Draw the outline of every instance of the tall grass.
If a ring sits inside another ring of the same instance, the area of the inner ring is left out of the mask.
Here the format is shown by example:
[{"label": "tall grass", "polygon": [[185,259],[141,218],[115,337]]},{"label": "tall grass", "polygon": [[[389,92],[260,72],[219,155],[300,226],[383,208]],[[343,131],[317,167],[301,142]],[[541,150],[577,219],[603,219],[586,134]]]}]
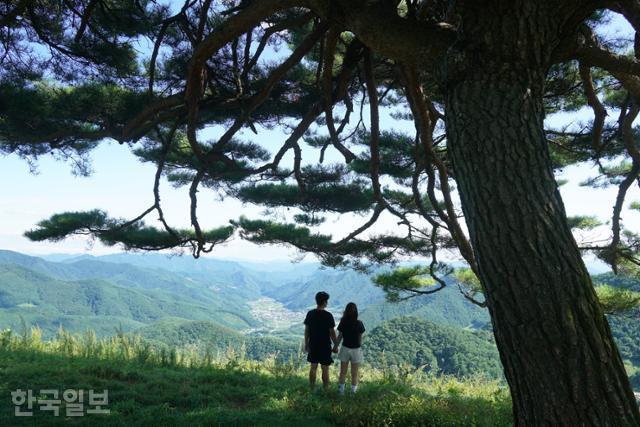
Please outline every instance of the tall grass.
[{"label": "tall grass", "polygon": [[[217,351],[190,346],[182,348],[155,346],[135,335],[128,335],[118,331],[114,336],[98,339],[92,330],[81,334],[72,334],[61,328],[53,339],[44,342],[40,328],[34,327],[16,334],[10,330],[0,331],[0,372],[4,365],[8,380],[5,387],[23,387],[24,378],[33,378],[34,384],[50,387],[58,383],[68,386],[75,383],[86,386],[94,383],[113,389],[113,414],[105,425],[148,425],[163,425],[158,419],[164,419],[168,425],[299,425],[365,425],[502,426],[511,424],[511,408],[508,390],[498,382],[479,377],[460,380],[452,377],[430,374],[411,366],[392,366],[384,364],[380,370],[363,365],[360,391],[356,397],[341,400],[335,389],[338,369],[332,369],[333,387],[326,393],[308,393],[306,356],[301,353],[285,361],[274,354],[261,361],[247,360],[243,346]],[[91,418],[94,426],[106,419]]]},{"label": "tall grass", "polygon": [[189,345],[179,348],[162,345],[155,345],[135,334],[127,334],[117,328],[115,335],[98,339],[94,331],[88,330],[81,334],[74,334],[60,327],[54,337],[46,341],[42,339],[42,331],[38,326],[29,328],[25,328],[18,334],[10,329],[0,330],[0,350],[11,350],[32,351],[66,356],[71,358],[78,357],[117,361],[133,362],[144,365],[158,366],[208,367],[229,368],[247,366],[258,364],[266,369],[275,376],[280,376],[292,374],[300,370],[304,363],[305,358],[301,350],[294,356],[284,361],[275,353],[267,356],[260,362],[247,359],[245,344],[235,347],[229,345],[222,351],[193,345]]}]

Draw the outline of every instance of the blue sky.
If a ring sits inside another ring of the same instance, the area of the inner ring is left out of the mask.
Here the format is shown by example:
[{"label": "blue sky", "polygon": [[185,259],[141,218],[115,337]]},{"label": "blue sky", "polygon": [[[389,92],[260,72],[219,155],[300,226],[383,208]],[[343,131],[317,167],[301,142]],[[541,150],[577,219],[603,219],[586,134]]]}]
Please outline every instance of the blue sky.
[{"label": "blue sky", "polygon": [[[128,147],[112,142],[103,142],[91,155],[94,172],[89,178],[72,175],[70,165],[44,156],[38,162],[38,174],[31,174],[27,163],[14,155],[0,157],[0,180],[3,184],[0,202],[0,248],[35,254],[62,253],[87,253],[98,254],[121,251],[119,247],[105,247],[82,238],[73,238],[54,243],[29,241],[21,235],[38,222],[54,213],[98,208],[107,210],[112,216],[133,217],[152,204],[152,186],[155,169],[152,165],[139,163]],[[560,189],[569,215],[595,215],[606,221],[610,215],[615,197],[615,188],[597,190],[580,187],[578,183],[596,172],[590,165],[568,168],[560,177],[571,181]],[[219,200],[211,191],[202,190],[199,199],[199,217],[204,227],[219,226],[243,214],[252,217],[262,216],[262,209],[254,206],[245,206],[233,199]],[[213,250],[212,257],[264,261],[290,259],[296,256],[296,251],[282,247],[259,247],[244,241],[237,240]],[[186,189],[173,189],[164,181],[162,187],[163,207],[171,224],[180,227],[189,227],[189,204]],[[361,224],[365,219],[349,216],[334,216],[324,227],[324,231],[339,237]],[[264,131],[257,137],[250,133],[244,135],[271,148],[278,147],[286,136],[278,131]],[[576,114],[550,117],[547,122],[554,126],[569,122],[575,123],[590,119],[590,111],[584,110]],[[616,20],[605,30],[612,35],[629,35],[630,29],[620,18]],[[626,210],[623,216],[625,226],[640,231],[640,214]],[[382,123],[382,128],[411,129],[411,124],[399,122],[387,116]],[[577,237],[590,240],[607,237],[609,230],[603,228]],[[627,196],[627,205],[634,200],[640,200],[640,192],[635,185]],[[393,229],[395,223],[387,218],[381,222],[378,231]],[[214,138],[221,129],[206,131],[205,137]],[[312,153],[305,149],[304,156],[308,158]],[[338,158],[333,152],[330,156]],[[313,159],[318,159],[314,152]]]}]

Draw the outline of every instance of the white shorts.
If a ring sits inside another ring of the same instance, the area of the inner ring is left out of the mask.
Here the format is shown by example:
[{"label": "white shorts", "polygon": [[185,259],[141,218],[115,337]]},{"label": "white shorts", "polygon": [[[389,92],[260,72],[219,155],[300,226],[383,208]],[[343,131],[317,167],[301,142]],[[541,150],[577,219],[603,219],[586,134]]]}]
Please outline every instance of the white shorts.
[{"label": "white shorts", "polygon": [[363,357],[363,353],[361,348],[350,348],[343,345],[338,353],[338,357],[341,362],[346,362],[350,361],[355,364],[359,364],[363,362],[364,358]]}]

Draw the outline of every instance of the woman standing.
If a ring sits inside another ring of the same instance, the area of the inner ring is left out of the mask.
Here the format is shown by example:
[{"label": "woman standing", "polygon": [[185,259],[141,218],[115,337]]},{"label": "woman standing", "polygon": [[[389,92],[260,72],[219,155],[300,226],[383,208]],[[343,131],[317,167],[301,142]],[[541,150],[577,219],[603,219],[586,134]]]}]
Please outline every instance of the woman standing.
[{"label": "woman standing", "polygon": [[338,355],[339,360],[341,361],[339,381],[339,391],[342,396],[345,392],[345,381],[350,362],[351,364],[351,390],[353,394],[357,391],[358,381],[359,367],[363,360],[363,355],[361,347],[362,341],[362,335],[365,331],[364,324],[358,320],[358,310],[355,303],[351,302],[347,305],[338,326],[339,334],[335,345],[332,351],[337,352],[340,342],[342,342],[342,346]]}]

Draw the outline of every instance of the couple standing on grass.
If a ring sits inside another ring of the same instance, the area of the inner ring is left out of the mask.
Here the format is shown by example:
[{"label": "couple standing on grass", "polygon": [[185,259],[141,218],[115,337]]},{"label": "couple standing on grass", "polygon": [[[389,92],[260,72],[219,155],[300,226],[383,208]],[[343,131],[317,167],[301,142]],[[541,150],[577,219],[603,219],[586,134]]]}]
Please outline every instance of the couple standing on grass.
[{"label": "couple standing on grass", "polygon": [[[338,333],[336,337],[334,316],[326,310],[330,294],[321,291],[317,293],[315,297],[317,308],[309,311],[304,321],[305,327],[305,350],[308,354],[307,359],[311,364],[309,375],[310,386],[315,386],[318,363],[321,365],[323,387],[327,388],[329,384],[329,366],[333,363],[332,352],[337,353],[341,363],[339,381],[339,392],[342,396],[345,391],[345,381],[348,369],[351,363],[351,391],[355,394],[358,384],[358,369],[363,360],[363,356],[361,348],[362,335],[365,331],[363,323],[358,320],[358,312],[356,304],[352,302],[348,303],[338,326]],[[338,354],[338,348],[342,341],[342,345]]]}]

